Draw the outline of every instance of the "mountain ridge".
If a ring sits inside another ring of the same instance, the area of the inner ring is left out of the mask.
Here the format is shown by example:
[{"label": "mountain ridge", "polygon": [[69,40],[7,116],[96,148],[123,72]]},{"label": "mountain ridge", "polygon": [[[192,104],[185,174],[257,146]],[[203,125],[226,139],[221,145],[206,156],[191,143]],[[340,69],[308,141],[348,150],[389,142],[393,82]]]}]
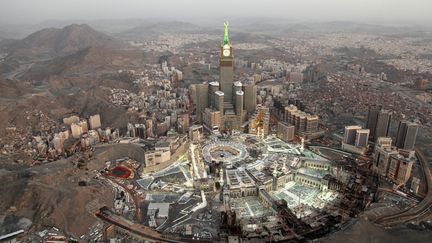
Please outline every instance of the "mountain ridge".
[{"label": "mountain ridge", "polygon": [[120,41],[115,39],[115,38],[95,30],[88,25],[84,24],[72,24],[60,29],[58,28],[46,28],[35,32],[22,39],[17,41],[9,46],[9,56],[21,57],[24,58],[28,56],[41,58],[45,58],[69,55],[78,51],[91,47],[101,46],[113,48],[120,48],[122,45]]}]

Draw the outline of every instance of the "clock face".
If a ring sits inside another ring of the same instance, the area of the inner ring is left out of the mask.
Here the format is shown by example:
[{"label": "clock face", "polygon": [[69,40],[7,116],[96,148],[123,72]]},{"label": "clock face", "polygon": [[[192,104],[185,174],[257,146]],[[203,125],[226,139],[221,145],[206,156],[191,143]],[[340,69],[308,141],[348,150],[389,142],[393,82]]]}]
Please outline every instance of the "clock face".
[{"label": "clock face", "polygon": [[230,50],[229,49],[225,49],[224,51],[223,49],[223,55],[225,56],[229,56],[230,54]]}]

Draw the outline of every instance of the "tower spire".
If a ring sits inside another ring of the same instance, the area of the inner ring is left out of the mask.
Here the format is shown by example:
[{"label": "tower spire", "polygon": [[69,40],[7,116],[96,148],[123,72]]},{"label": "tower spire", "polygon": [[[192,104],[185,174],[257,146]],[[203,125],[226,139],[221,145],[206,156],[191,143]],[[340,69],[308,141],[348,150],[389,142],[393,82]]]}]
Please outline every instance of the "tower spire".
[{"label": "tower spire", "polygon": [[227,45],[226,44],[230,45],[230,43],[228,33],[229,27],[229,23],[230,22],[226,21],[224,23],[224,38],[223,45]]}]

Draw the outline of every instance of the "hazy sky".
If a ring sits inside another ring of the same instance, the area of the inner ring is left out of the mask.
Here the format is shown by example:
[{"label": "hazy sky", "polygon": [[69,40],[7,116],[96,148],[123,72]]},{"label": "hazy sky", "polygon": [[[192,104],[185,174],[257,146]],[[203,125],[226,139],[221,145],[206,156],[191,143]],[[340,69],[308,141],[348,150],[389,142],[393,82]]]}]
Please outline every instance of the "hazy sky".
[{"label": "hazy sky", "polygon": [[0,0],[0,24],[19,23],[35,23],[47,20],[100,19],[139,18],[161,18],[182,19],[186,18],[219,17],[226,19],[234,17],[269,17],[286,18],[298,20],[343,20],[383,22],[399,21],[399,23],[406,22],[428,23],[432,22],[432,0]]}]

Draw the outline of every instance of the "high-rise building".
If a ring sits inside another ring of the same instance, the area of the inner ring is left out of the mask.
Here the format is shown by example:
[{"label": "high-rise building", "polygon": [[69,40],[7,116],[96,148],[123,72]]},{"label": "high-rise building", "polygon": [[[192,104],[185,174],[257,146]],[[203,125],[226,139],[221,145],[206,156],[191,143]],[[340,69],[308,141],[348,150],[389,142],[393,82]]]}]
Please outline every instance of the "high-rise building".
[{"label": "high-rise building", "polygon": [[376,146],[379,146],[387,148],[391,148],[392,144],[392,139],[389,137],[378,137],[377,141]]},{"label": "high-rise building", "polygon": [[225,23],[225,30],[224,39],[220,48],[220,81],[193,85],[191,87],[192,98],[196,108],[196,116],[198,121],[203,123],[205,128],[213,130],[215,129],[226,130],[240,130],[244,129],[244,125],[247,117],[252,115],[255,111],[257,98],[256,94],[257,90],[255,84],[248,83],[242,84],[240,81],[234,82],[234,74],[233,49],[228,34],[228,23]]},{"label": "high-rise building", "polygon": [[392,112],[388,110],[381,110],[378,115],[378,118],[375,130],[374,141],[377,141],[378,137],[387,137],[389,131],[392,114]]},{"label": "high-rise building", "polygon": [[288,82],[299,83],[303,82],[303,73],[299,72],[288,72],[286,78]]},{"label": "high-rise building", "polygon": [[301,111],[295,115],[295,126],[298,131],[305,131],[306,127],[306,120],[307,114],[305,112]]},{"label": "high-rise building", "polygon": [[84,133],[83,132],[82,127],[78,124],[77,123],[73,123],[72,125],[71,123],[71,129],[72,137],[76,139],[81,137],[80,136]]},{"label": "high-rise building", "polygon": [[398,151],[390,146],[390,147],[385,146],[387,145],[379,145],[375,147],[375,149],[373,159],[373,170],[377,173],[382,176],[387,176],[388,170],[389,172],[390,162],[390,157],[398,154]]},{"label": "high-rise building", "polygon": [[203,126],[201,125],[194,125],[189,128],[189,139],[193,142],[200,141],[202,137],[203,131]]},{"label": "high-rise building", "polygon": [[244,92],[241,90],[237,91],[236,92],[236,99],[235,104],[236,114],[240,116],[241,118],[243,115],[244,99]]},{"label": "high-rise building", "polygon": [[165,136],[169,129],[169,124],[168,126],[166,122],[160,122],[156,124],[156,134],[159,136]]},{"label": "high-rise building", "polygon": [[154,137],[154,131],[153,133],[154,128],[153,125],[153,121],[152,119],[148,119],[147,118],[146,123],[145,125],[147,129],[146,130],[147,136],[145,137]]},{"label": "high-rise building", "polygon": [[[253,75],[253,81],[255,84],[261,81],[262,81],[262,76],[260,74],[257,74]],[[254,68],[255,67],[251,68],[254,69]]]},{"label": "high-rise building", "polygon": [[401,149],[410,150],[414,149],[416,138],[418,131],[418,124],[412,122],[404,121],[400,121],[398,127],[395,144],[396,147]]},{"label": "high-rise building", "polygon": [[189,118],[189,113],[185,112],[187,113],[185,113],[178,115],[177,120],[177,122],[178,130],[182,132],[183,133],[187,131],[188,131],[190,125]]},{"label": "high-rise building", "polygon": [[277,137],[286,142],[288,142],[294,140],[295,131],[295,127],[292,125],[287,124],[283,122],[278,122],[277,131]]},{"label": "high-rise building", "polygon": [[203,119],[203,123],[207,125],[211,130],[219,130],[219,129],[222,125],[221,126],[222,121],[221,119],[221,115],[220,111],[214,110],[215,109],[206,108],[204,112]]},{"label": "high-rise building", "polygon": [[88,125],[86,120],[82,120],[77,124],[81,127],[82,133],[87,133],[89,129],[88,130]]},{"label": "high-rise building", "polygon": [[308,114],[306,117],[306,130],[305,128],[306,133],[310,133],[317,132],[318,130],[318,125],[319,117],[316,115],[312,115]]},{"label": "high-rise building", "polygon": [[225,27],[224,39],[222,44],[220,48],[220,79],[221,91],[225,94],[224,101],[227,102],[232,102],[233,92],[234,72],[233,51],[231,43],[229,39],[228,30],[228,22],[224,23]]},{"label": "high-rise building", "polygon": [[413,161],[408,159],[401,155],[397,154],[398,155],[394,155],[390,156],[390,165],[388,173],[388,177],[393,180],[396,184],[401,185],[405,184],[409,179],[411,175],[413,165]]},{"label": "high-rise building", "polygon": [[232,103],[235,104],[236,100],[236,92],[241,91],[243,91],[243,86],[241,82],[240,81],[236,81],[235,83],[234,81],[233,88],[233,96]]},{"label": "high-rise building", "polygon": [[[207,84],[197,84],[191,86],[192,92],[191,90],[192,95],[195,99],[194,98],[194,103],[196,107],[196,113],[198,122],[202,122],[203,114],[205,108],[209,107],[210,103],[212,105],[210,107],[214,107],[214,100],[215,94],[216,93],[212,92],[209,93],[209,85]],[[219,86],[219,83],[215,82],[215,84],[213,84]],[[210,83],[210,88],[212,87],[212,83],[211,85]]]},{"label": "high-rise building", "polygon": [[375,133],[378,119],[378,115],[381,110],[381,106],[376,106],[369,106],[367,122],[366,123],[366,128],[370,130],[370,138],[376,141]]},{"label": "high-rise building", "polygon": [[147,134],[146,133],[146,128],[144,124],[135,124],[135,135],[140,138],[143,139],[145,139]]},{"label": "high-rise building", "polygon": [[[280,115],[280,120],[284,122],[295,126],[296,133],[303,137],[311,137],[316,136],[320,132],[318,128],[319,124],[319,118],[317,115],[313,115],[305,112],[300,109],[295,105],[291,104],[284,107],[279,105],[278,111]],[[300,102],[296,102],[299,104],[300,106]]]},{"label": "high-rise building", "polygon": [[362,127],[357,125],[353,125],[351,126],[346,126],[345,129],[343,143],[351,145],[355,145],[356,141],[356,137],[357,131],[358,130],[362,129]]},{"label": "high-rise building", "polygon": [[291,104],[291,105],[285,107],[284,121],[288,122],[289,123],[294,125],[295,123],[295,118],[294,120],[295,115],[298,111],[298,110],[297,106]]},{"label": "high-rise building", "polygon": [[216,91],[215,94],[215,108],[222,114],[224,114],[224,92],[220,91]]},{"label": "high-rise building", "polygon": [[100,137],[97,131],[93,130],[90,130],[88,133],[88,141],[91,146],[93,146],[100,142]]},{"label": "high-rise building", "polygon": [[130,123],[128,123],[127,126],[127,132],[130,138],[131,137],[136,137],[136,131],[134,125]]},{"label": "high-rise building", "polygon": [[90,116],[89,121],[91,130],[96,130],[100,128],[101,126],[101,122],[100,115],[98,114],[94,114],[96,115]]},{"label": "high-rise building", "polygon": [[367,147],[368,143],[369,135],[369,129],[360,129],[356,131],[355,146],[358,147]]},{"label": "high-rise building", "polygon": [[220,82],[213,81],[215,82],[210,82],[208,87],[209,93],[208,98],[209,96],[209,101],[208,103],[209,107],[215,107],[216,105],[216,92],[220,90],[219,83]]},{"label": "high-rise building", "polygon": [[362,127],[357,125],[352,125],[350,126],[346,126],[342,143],[342,149],[346,151],[359,154],[363,154],[365,153],[367,149],[369,133],[369,129],[362,129]]},{"label": "high-rise building", "polygon": [[179,70],[175,70],[175,75],[177,80],[179,81],[183,80],[183,73]]},{"label": "high-rise building", "polygon": [[60,134],[56,133],[54,136],[53,140],[52,140],[54,148],[59,154],[63,153],[64,149],[64,143],[65,139],[63,139],[63,138]]},{"label": "high-rise building", "polygon": [[408,159],[415,159],[415,150],[408,150],[402,149],[398,149],[399,154],[403,156]]}]

